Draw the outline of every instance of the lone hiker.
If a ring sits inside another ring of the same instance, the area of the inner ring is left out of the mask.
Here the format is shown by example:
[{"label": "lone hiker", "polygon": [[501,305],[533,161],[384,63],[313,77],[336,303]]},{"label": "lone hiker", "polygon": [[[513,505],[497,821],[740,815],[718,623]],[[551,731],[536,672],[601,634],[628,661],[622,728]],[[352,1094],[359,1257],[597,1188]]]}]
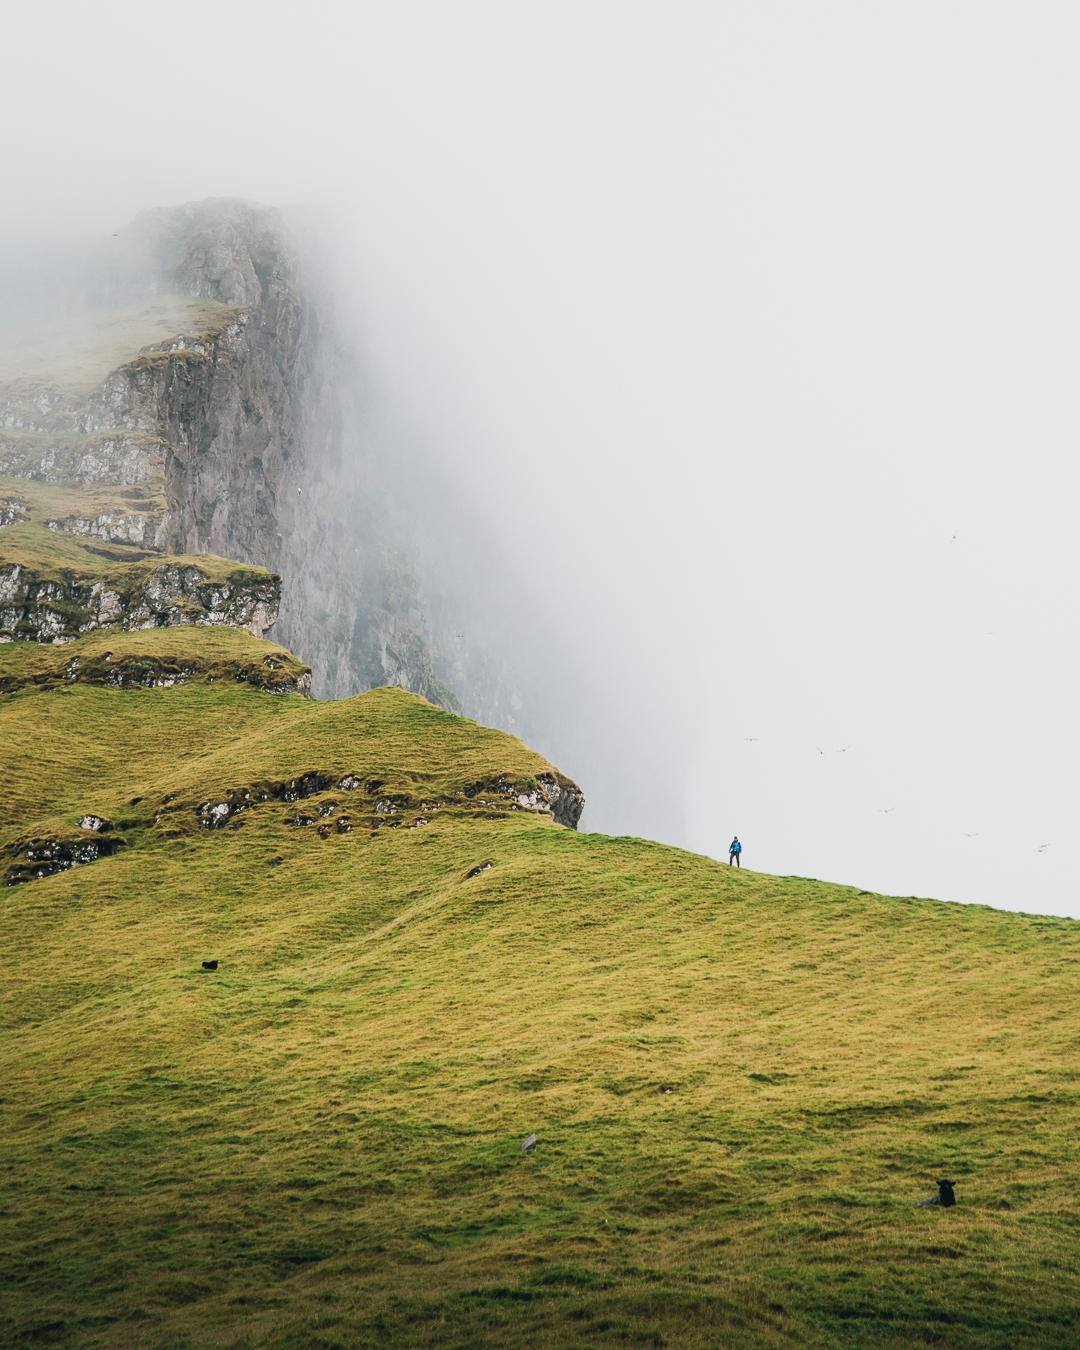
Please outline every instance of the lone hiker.
[{"label": "lone hiker", "polygon": [[729,865],[735,865],[741,867],[740,857],[742,849],[742,845],[737,836],[734,836],[729,848]]}]

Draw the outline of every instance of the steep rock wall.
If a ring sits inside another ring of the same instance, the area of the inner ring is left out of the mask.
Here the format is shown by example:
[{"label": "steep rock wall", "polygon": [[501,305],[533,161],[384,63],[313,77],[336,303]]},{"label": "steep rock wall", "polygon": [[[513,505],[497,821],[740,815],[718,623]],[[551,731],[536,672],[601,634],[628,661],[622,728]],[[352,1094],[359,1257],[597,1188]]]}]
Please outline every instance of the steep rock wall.
[{"label": "steep rock wall", "polygon": [[[310,658],[318,692],[341,694],[392,682],[452,706],[454,699],[436,672],[415,580],[372,492],[342,491],[342,460],[363,451],[343,430],[343,408],[355,379],[301,269],[300,253],[277,212],[242,202],[215,200],[146,213],[120,234],[101,309],[80,310],[74,329],[50,325],[43,343],[0,345],[0,474],[85,492],[36,519],[58,533],[186,555],[207,553],[270,566],[284,575],[284,602],[277,635]],[[52,639],[101,621],[97,598],[86,579],[37,573],[18,556],[5,578],[11,630]],[[239,619],[255,631],[263,611]],[[1,523],[20,520],[14,500]],[[137,606],[130,623],[141,627],[145,606]],[[61,622],[65,606],[79,621]]]},{"label": "steep rock wall", "polygon": [[377,492],[356,489],[356,475],[342,473],[343,459],[362,457],[365,449],[346,432],[348,399],[357,380],[332,325],[332,305],[304,276],[298,248],[277,212],[240,202],[212,201],[147,214],[131,227],[139,249],[152,259],[156,285],[220,306],[221,328],[195,340],[181,338],[113,372],[94,398],[80,429],[100,436],[107,427],[154,438],[164,447],[167,546],[173,550],[213,552],[271,566],[283,576],[283,602],[275,635],[311,664],[316,693],[339,696],[376,685],[397,684],[452,708],[458,704],[432,654],[428,620],[409,558],[385,520]]},{"label": "steep rock wall", "polygon": [[[110,353],[129,332],[132,344],[119,362],[93,350],[60,373],[54,360],[17,365],[17,378],[0,380],[0,473],[83,489],[97,496],[49,515],[47,524],[58,532],[186,555],[208,553],[269,567],[283,576],[282,599],[274,635],[311,665],[316,694],[340,696],[391,683],[522,732],[530,729],[515,716],[504,654],[478,655],[466,637],[449,587],[419,565],[411,544],[424,526],[390,502],[396,465],[372,448],[364,431],[360,370],[342,335],[333,288],[315,279],[279,213],[241,201],[212,200],[146,213],[121,232],[104,297],[121,310],[103,309],[98,326]],[[52,612],[37,622],[18,605],[17,623],[69,636]],[[83,594],[64,602],[86,610]]]}]

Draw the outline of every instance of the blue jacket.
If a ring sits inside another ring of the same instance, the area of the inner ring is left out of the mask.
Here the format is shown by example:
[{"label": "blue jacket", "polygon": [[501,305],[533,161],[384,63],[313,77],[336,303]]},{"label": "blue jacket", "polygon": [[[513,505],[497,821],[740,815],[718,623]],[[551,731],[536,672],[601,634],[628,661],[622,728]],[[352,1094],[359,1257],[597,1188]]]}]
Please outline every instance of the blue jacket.
[{"label": "blue jacket", "polygon": [[742,846],[738,840],[732,840],[729,851],[734,854],[741,854]]}]

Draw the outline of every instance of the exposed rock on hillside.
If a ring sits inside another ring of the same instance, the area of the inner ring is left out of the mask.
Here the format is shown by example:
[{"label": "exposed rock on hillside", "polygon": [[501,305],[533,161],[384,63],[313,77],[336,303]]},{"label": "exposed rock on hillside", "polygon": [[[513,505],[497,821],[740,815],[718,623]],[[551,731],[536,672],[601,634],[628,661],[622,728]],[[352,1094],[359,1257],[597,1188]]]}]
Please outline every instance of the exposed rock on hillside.
[{"label": "exposed rock on hillside", "polygon": [[[285,780],[268,781],[232,788],[217,798],[200,802],[193,811],[201,827],[216,830],[235,822],[242,813],[271,802],[311,801],[307,810],[285,817],[286,823],[300,828],[329,820],[339,833],[349,833],[355,818],[369,829],[423,827],[440,815],[479,816],[489,820],[521,811],[546,816],[566,827],[575,830],[585,802],[579,787],[563,775],[548,772],[525,780],[505,776],[469,785],[451,792],[421,795],[408,791],[387,792],[385,783],[354,773],[339,775],[326,771],[312,770]],[[360,790],[361,800],[346,803],[351,815],[341,815],[342,803],[329,793],[351,794]],[[183,802],[171,801],[162,806],[161,816],[188,810]]]},{"label": "exposed rock on hillside", "polygon": [[162,548],[163,523],[159,515],[138,511],[108,510],[95,513],[77,513],[47,520],[46,524],[49,529],[116,543],[124,543],[156,549]]},{"label": "exposed rock on hillside", "polygon": [[[152,484],[55,485],[42,474],[29,482],[14,476],[0,478],[0,528],[13,524],[28,523],[42,525],[50,531],[113,543],[133,544],[145,550],[163,550],[166,540],[165,499]],[[0,539],[0,549],[22,536],[8,536]]]},{"label": "exposed rock on hillside", "polygon": [[28,511],[27,504],[22,498],[14,496],[0,497],[0,527],[8,526],[26,518]]},{"label": "exposed rock on hillside", "polygon": [[118,837],[101,834],[94,837],[91,831],[91,838],[84,835],[66,839],[54,838],[39,838],[22,841],[9,851],[16,860],[6,871],[4,877],[6,885],[13,885],[43,878],[112,855],[122,847],[123,841]]},{"label": "exposed rock on hillside", "polygon": [[505,778],[469,785],[464,790],[464,796],[483,805],[493,804],[501,807],[505,804],[512,810],[534,811],[548,814],[558,823],[572,829],[576,828],[584,808],[584,796],[576,784],[561,774],[544,773],[524,783]]},{"label": "exposed rock on hillside", "polygon": [[130,486],[147,484],[163,489],[165,478],[166,447],[159,437],[144,433],[113,431],[101,434],[81,435],[71,432],[54,433],[14,431],[0,429],[0,474],[29,478],[42,482],[80,487],[103,485]]},{"label": "exposed rock on hillside", "polygon": [[256,637],[264,636],[276,618],[280,594],[280,579],[242,567],[221,578],[214,578],[196,563],[165,560],[152,566],[139,561],[114,568],[106,576],[44,575],[32,565],[0,561],[0,641],[16,639],[44,642],[65,641],[98,628],[145,629],[170,625],[226,624],[245,629]]}]

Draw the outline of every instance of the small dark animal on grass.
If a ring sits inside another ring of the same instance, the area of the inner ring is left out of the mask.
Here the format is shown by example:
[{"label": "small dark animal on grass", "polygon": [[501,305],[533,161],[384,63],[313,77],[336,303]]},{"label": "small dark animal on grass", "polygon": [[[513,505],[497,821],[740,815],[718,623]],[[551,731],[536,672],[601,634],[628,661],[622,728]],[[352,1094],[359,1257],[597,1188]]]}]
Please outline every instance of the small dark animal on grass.
[{"label": "small dark animal on grass", "polygon": [[218,960],[202,961],[202,968],[205,970],[216,970],[218,967]]},{"label": "small dark animal on grass", "polygon": [[918,1202],[917,1207],[939,1206],[950,1207],[956,1204],[953,1181],[938,1180],[938,1194]]},{"label": "small dark animal on grass", "polygon": [[539,1138],[534,1134],[530,1134],[521,1144],[521,1151],[524,1153],[531,1153],[535,1148]]}]

